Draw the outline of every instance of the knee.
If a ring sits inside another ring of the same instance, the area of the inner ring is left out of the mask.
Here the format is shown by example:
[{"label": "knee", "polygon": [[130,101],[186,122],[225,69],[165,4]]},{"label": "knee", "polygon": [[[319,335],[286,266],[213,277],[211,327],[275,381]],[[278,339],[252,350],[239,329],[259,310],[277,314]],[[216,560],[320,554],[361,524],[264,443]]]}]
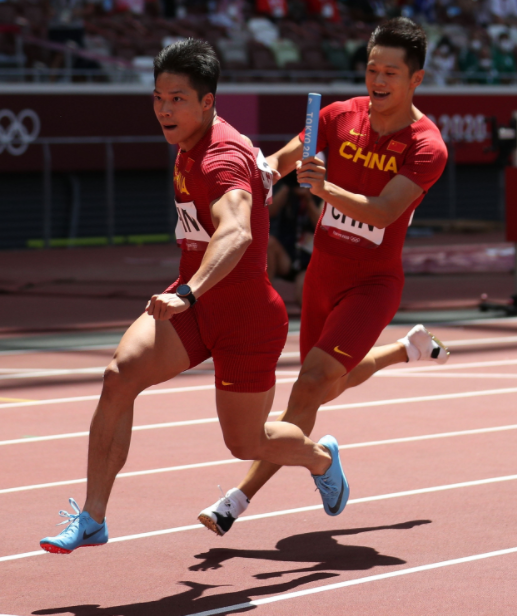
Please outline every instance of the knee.
[{"label": "knee", "polygon": [[130,394],[135,396],[145,388],[140,388],[138,384],[138,380],[127,365],[114,359],[113,359],[105,369],[103,379],[103,394],[111,396],[124,395]]},{"label": "knee", "polygon": [[308,396],[325,395],[328,391],[335,383],[339,375],[328,371],[323,368],[315,367],[301,373],[294,387],[298,390],[298,392]]},{"label": "knee", "polygon": [[259,454],[260,448],[255,444],[248,441],[244,441],[243,439],[231,437],[225,437],[225,443],[233,456],[238,459],[245,460],[254,460],[260,457]]}]

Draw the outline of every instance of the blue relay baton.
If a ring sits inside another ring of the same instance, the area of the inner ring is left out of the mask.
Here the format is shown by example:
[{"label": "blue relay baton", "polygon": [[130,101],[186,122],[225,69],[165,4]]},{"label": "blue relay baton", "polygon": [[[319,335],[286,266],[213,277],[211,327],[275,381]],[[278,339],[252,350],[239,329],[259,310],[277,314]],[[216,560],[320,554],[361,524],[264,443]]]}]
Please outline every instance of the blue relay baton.
[{"label": "blue relay baton", "polygon": [[[315,156],[318,136],[319,114],[321,102],[321,94],[315,93],[309,93],[308,98],[306,119],[303,146],[303,153],[302,158],[304,159],[310,156]],[[307,183],[301,183],[302,187],[310,188],[312,186]]]}]

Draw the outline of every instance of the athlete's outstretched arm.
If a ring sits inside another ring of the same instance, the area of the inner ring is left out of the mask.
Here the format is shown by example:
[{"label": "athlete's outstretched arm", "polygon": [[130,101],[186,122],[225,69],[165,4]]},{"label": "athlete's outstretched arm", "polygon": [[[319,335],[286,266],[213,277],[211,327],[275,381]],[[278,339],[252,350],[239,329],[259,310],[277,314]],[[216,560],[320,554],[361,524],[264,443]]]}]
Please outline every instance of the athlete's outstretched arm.
[{"label": "athlete's outstretched arm", "polygon": [[303,150],[303,145],[298,135],[296,136],[282,148],[278,151],[270,156],[268,156],[266,160],[272,169],[279,172],[280,176],[283,177],[295,169],[297,161],[302,158]]},{"label": "athlete's outstretched arm", "polygon": [[[188,282],[196,299],[215,285],[232,271],[243,255],[252,240],[251,221],[252,195],[246,191],[238,189],[227,192],[219,199],[211,204],[211,215],[215,230],[209,242],[198,270]],[[183,311],[189,307],[188,301],[173,294],[154,295],[147,307],[147,312],[152,315],[158,320],[168,320],[175,314]]]},{"label": "athlete's outstretched arm", "polygon": [[393,223],[424,191],[416,184],[405,176],[398,175],[391,179],[377,198],[353,193],[325,180],[326,170],[323,161],[315,157],[309,157],[298,163],[297,171],[299,183],[306,182],[311,184],[311,192],[325,201],[344,214],[354,219],[381,229]]}]

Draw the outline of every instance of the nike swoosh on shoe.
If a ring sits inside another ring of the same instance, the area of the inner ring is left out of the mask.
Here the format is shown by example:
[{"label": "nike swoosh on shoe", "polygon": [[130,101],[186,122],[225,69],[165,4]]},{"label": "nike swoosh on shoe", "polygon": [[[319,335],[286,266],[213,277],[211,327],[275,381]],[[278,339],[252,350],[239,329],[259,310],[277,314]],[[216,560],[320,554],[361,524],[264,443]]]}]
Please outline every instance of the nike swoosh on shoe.
[{"label": "nike swoosh on shoe", "polygon": [[337,502],[332,508],[329,504],[328,507],[329,511],[333,514],[336,514],[339,510],[341,503],[344,491],[344,482],[345,481],[341,480],[341,489]]},{"label": "nike swoosh on shoe", "polygon": [[83,536],[83,540],[86,540],[93,536],[102,530],[102,525],[101,528],[98,529],[92,533],[89,533],[89,534],[85,531],[84,530]]}]

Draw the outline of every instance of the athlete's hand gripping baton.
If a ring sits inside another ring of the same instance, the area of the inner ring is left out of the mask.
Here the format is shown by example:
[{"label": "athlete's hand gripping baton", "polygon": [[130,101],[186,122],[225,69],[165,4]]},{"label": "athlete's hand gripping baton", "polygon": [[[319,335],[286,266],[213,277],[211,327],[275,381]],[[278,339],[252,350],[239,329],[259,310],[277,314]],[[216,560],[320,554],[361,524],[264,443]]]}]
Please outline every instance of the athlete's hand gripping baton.
[{"label": "athlete's hand gripping baton", "polygon": [[[318,136],[319,114],[321,102],[321,94],[315,93],[309,93],[308,98],[303,148],[303,153],[302,158],[304,159],[310,156],[315,156]],[[304,183],[299,184],[306,188],[310,188],[312,184]]]}]

